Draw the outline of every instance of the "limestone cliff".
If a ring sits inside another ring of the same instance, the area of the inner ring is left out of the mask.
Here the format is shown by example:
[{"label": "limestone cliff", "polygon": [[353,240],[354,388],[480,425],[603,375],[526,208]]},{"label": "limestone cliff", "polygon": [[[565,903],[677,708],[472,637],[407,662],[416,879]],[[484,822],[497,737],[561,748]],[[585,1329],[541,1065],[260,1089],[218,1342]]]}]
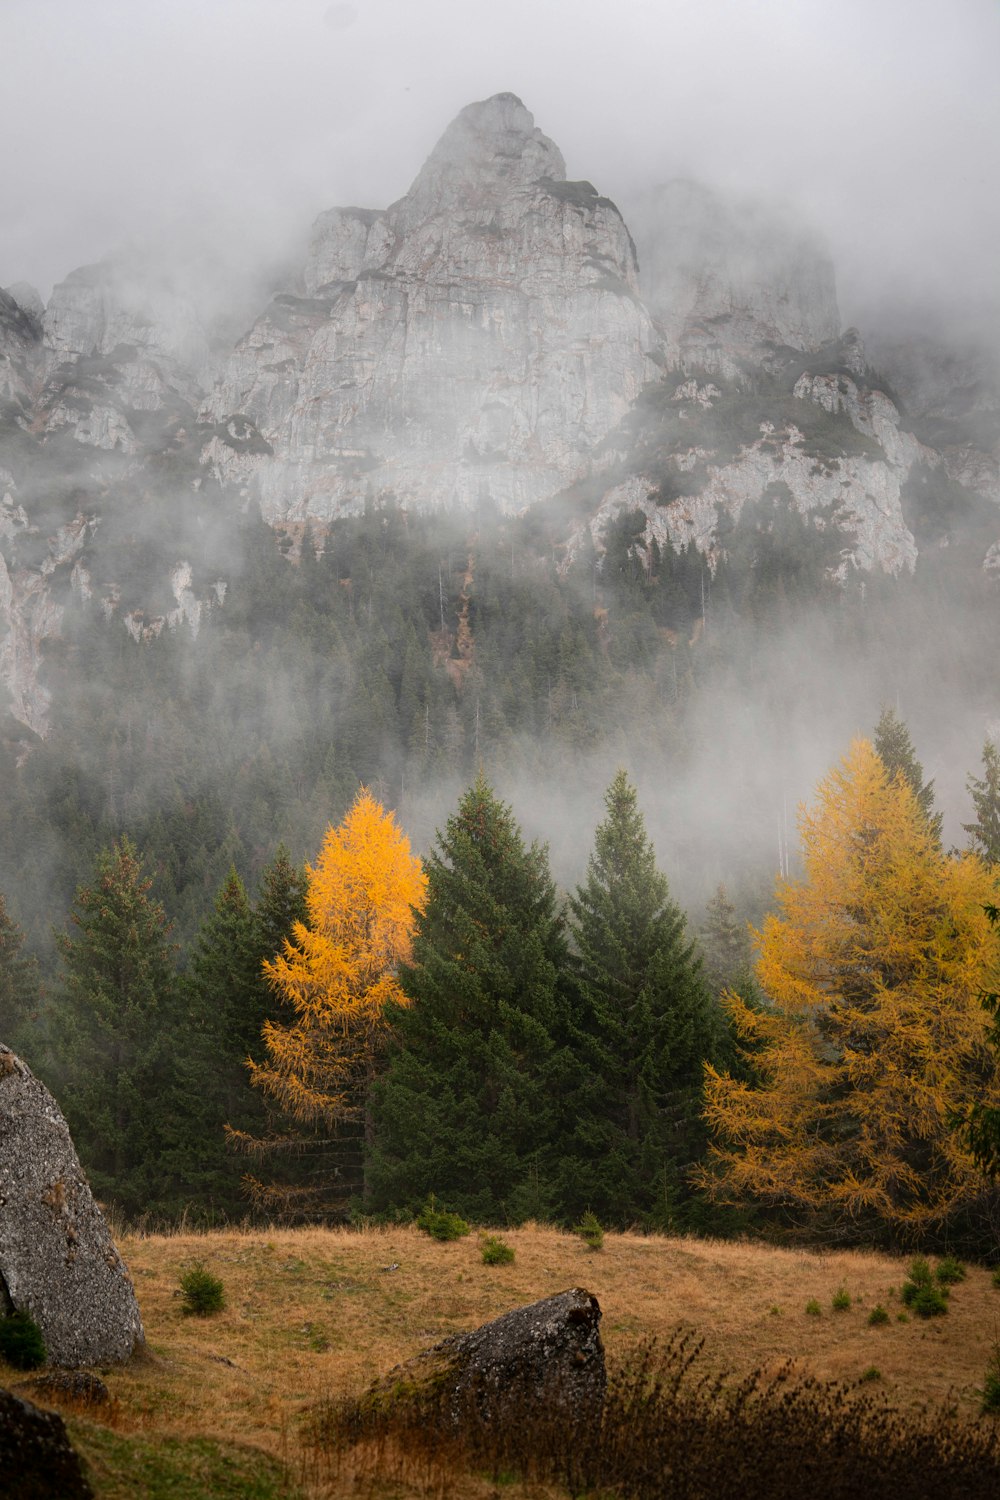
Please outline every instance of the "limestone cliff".
[{"label": "limestone cliff", "polygon": [[522,510],[539,501],[561,500],[568,535],[601,537],[609,517],[624,507],[645,511],[649,535],[720,554],[719,521],[778,488],[802,514],[821,514],[840,534],[838,571],[911,568],[921,546],[947,541],[947,526],[925,525],[938,493],[999,499],[1000,375],[969,357],[957,360],[913,338],[877,352],[894,386],[873,371],[857,333],[840,334],[833,267],[815,237],[782,208],[730,201],[690,181],[671,182],[635,199],[624,218],[588,181],[567,181],[562,156],[515,95],[503,94],[465,108],[447,129],[404,196],[386,209],[336,208],[319,215],[300,265],[237,284],[166,252],[122,254],[67,276],[44,309],[30,287],[0,292],[0,674],[19,722],[43,734],[48,706],[42,663],[45,640],[59,631],[66,598],[93,596],[136,636],[218,606],[233,553],[226,518],[255,501],[276,527],[326,522],[391,493],[406,507]]},{"label": "limestone cliff", "polygon": [[[406,504],[474,506],[487,495],[504,510],[517,510],[546,497],[586,473],[591,453],[659,370],[651,357],[656,341],[649,315],[637,295],[635,247],[616,207],[586,182],[566,182],[562,157],[518,99],[508,93],[465,108],[445,133],[404,198],[381,214],[353,209],[331,211],[318,221],[303,279],[306,295],[279,294],[236,349],[205,411],[220,432],[207,451],[221,479],[243,484],[271,521],[332,516],[360,505],[366,494],[390,490]],[[245,437],[230,441],[230,424]],[[250,443],[248,421],[260,438]]]}]

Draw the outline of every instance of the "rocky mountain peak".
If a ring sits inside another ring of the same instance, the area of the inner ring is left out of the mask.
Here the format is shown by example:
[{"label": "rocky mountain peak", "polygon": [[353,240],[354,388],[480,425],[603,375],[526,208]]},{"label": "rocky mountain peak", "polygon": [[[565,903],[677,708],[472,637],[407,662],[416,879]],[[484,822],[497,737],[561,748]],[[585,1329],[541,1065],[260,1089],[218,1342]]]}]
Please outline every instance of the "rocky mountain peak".
[{"label": "rocky mountain peak", "polygon": [[430,202],[437,208],[457,206],[484,193],[495,195],[522,189],[545,177],[561,181],[565,178],[565,162],[557,146],[535,126],[532,114],[514,93],[501,93],[466,106],[447,128],[417,176],[406,198],[410,208],[417,209]]},{"label": "rocky mountain peak", "polygon": [[832,260],[814,234],[781,204],[726,199],[702,183],[679,178],[662,184],[626,204],[626,214],[638,247],[642,294],[664,329],[672,356],[678,363],[710,366],[709,344],[729,345],[753,359],[753,346],[771,342],[802,350],[815,350],[837,337],[840,322]]}]

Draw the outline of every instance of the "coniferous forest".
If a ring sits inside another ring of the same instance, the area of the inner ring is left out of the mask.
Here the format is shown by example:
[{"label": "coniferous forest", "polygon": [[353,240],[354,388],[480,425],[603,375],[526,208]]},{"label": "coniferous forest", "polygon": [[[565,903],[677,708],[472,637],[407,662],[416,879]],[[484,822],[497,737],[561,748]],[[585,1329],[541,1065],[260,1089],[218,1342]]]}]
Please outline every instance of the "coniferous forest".
[{"label": "coniferous forest", "polygon": [[[252,514],[236,519],[239,555],[195,639],[184,626],[137,638],[83,603],[46,660],[53,726],[43,742],[8,734],[2,849],[36,856],[5,874],[0,973],[4,1033],[57,1093],[97,1191],[131,1218],[220,1222],[256,1215],[326,1220],[416,1213],[429,1198],[480,1222],[575,1221],[589,1211],[606,1224],[758,1232],[887,1245],[942,1242],[988,1253],[998,1204],[989,1176],[995,1056],[981,995],[994,989],[995,936],[983,908],[992,900],[998,794],[992,742],[969,747],[960,853],[943,842],[940,809],[894,697],[924,706],[929,657],[952,663],[941,692],[987,703],[999,602],[958,546],[921,559],[915,574],[831,583],[825,536],[776,494],[767,514],[742,517],[714,574],[696,552],[645,547],[642,518],[621,515],[602,549],[566,550],[564,518],[552,507],[517,518],[420,516],[383,502],[319,531],[279,537]],[[737,777],[760,748],[734,706],[750,701],[758,725],[849,724],[825,765],[828,774],[803,816],[801,858],[791,809],[774,850],[772,808],[725,829],[709,802],[686,810],[676,846],[659,803],[655,848],[639,787],[680,786],[722,745]],[[598,810],[554,851],[533,837],[538,787],[560,787],[561,807]],[[875,1060],[893,1054],[907,1086],[895,1100],[875,1085]],[[356,822],[364,810],[380,859],[364,888]],[[815,1125],[813,1153],[780,1151],[791,1119]],[[929,1053],[951,1059],[946,1078],[921,1073]],[[829,849],[852,847],[834,888]],[[915,925],[908,953],[892,936]],[[369,910],[363,933],[345,918]]]}]

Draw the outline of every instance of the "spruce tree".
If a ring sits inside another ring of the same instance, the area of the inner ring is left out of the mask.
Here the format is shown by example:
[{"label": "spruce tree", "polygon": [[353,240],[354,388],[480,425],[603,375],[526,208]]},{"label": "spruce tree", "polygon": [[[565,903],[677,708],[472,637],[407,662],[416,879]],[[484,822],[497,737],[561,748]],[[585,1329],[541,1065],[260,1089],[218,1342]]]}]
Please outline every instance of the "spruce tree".
[{"label": "spruce tree", "polygon": [[162,1158],[171,1138],[170,1101],[173,1093],[174,1049],[172,1043],[177,985],[169,927],[161,904],[150,895],[151,880],[143,875],[140,856],[125,837],[98,856],[93,881],[78,888],[71,917],[72,931],[57,938],[64,971],[53,1009],[54,1089],[69,1123],[82,1162],[97,1196],[111,1199],[128,1214],[163,1210]]},{"label": "spruce tree", "polygon": [[32,1022],[36,1020],[40,999],[40,989],[37,965],[32,957],[24,953],[24,939],[22,931],[9,914],[4,895],[0,892],[0,1040],[19,1052],[29,1038]]},{"label": "spruce tree", "polygon": [[477,1221],[495,1223],[548,1213],[553,1207],[565,1057],[558,1041],[565,1027],[561,978],[566,964],[566,942],[544,847],[526,847],[512,813],[480,775],[448,822],[426,864],[428,903],[416,923],[412,962],[401,967],[398,975],[409,1005],[392,1007],[394,1034],[386,1072],[373,1097],[374,1142],[369,1161],[369,1182],[375,1208],[419,1207],[431,1192],[447,1207]]},{"label": "spruce tree", "polygon": [[266,987],[260,964],[264,959],[271,960],[282,951],[285,940],[290,937],[295,923],[307,921],[306,891],[308,882],[304,867],[294,865],[284,844],[279,844],[273,859],[261,874],[259,892],[253,908],[259,973],[262,985]]},{"label": "spruce tree", "polygon": [[967,779],[967,786],[971,795],[976,816],[973,823],[963,824],[963,828],[970,836],[970,847],[989,865],[1000,865],[1000,750],[992,739],[987,739],[982,751],[983,775],[980,779],[970,775]]},{"label": "spruce tree", "polygon": [[581,1068],[573,1094],[575,1122],[571,1148],[562,1173],[562,1202],[571,1213],[590,1208],[605,1222],[666,1224],[684,1190],[684,1170],[700,1153],[702,1138],[699,1115],[702,1064],[715,1055],[717,1023],[694,943],[688,938],[684,914],[670,899],[667,880],[658,869],[633,787],[620,769],[606,793],[607,816],[597,829],[586,881],[569,901],[578,995],[572,1027],[574,1050]]},{"label": "spruce tree", "polygon": [[704,926],[701,931],[701,939],[705,957],[705,977],[715,996],[733,985],[739,986],[749,973],[751,960],[751,946],[746,922],[739,919],[736,909],[730,899],[725,884],[720,883],[706,909]]},{"label": "spruce tree", "polygon": [[275,1009],[263,978],[258,929],[242,878],[232,866],[197,937],[188,968],[180,987],[180,1009],[184,1021],[177,1039],[175,1095],[171,1115],[176,1127],[167,1165],[173,1196],[209,1218],[238,1216],[246,1207],[242,1186],[243,1164],[227,1145],[226,1129],[261,1131],[266,1116],[261,1099],[251,1085],[246,1064],[249,1055],[259,1061],[262,1052],[261,1031],[269,1009]]},{"label": "spruce tree", "polygon": [[941,836],[942,815],[933,813],[934,800],[933,781],[923,782],[923,766],[917,759],[910,735],[905,724],[891,707],[883,707],[873,738],[874,747],[890,778],[897,774],[901,775],[913,793],[933,838],[939,845]]}]

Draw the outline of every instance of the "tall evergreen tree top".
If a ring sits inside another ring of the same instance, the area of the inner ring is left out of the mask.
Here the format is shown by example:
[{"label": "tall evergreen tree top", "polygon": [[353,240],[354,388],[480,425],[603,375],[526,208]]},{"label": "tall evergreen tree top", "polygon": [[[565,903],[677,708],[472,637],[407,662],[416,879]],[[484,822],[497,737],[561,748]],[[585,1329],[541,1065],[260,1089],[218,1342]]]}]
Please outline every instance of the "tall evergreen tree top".
[{"label": "tall evergreen tree top", "polygon": [[890,778],[898,774],[902,776],[913,793],[934,839],[940,843],[942,815],[933,813],[934,801],[933,780],[925,782],[923,768],[917,758],[907,727],[891,706],[884,706],[873,735],[874,747]]},{"label": "tall evergreen tree top", "polygon": [[667,879],[657,868],[654,849],[647,835],[636,792],[623,769],[618,770],[605,796],[607,815],[596,831],[586,879],[569,902],[579,968],[584,979],[596,980],[603,991],[616,993],[623,1001],[632,999],[646,984],[652,956],[666,944],[672,946],[684,928],[684,917],[670,899]]},{"label": "tall evergreen tree top", "polygon": [[273,861],[262,872],[259,892],[254,908],[259,957],[271,959],[283,951],[284,940],[290,937],[295,923],[307,921],[306,895],[308,880],[304,867],[294,865],[284,843],[278,845]]},{"label": "tall evergreen tree top", "polygon": [[150,895],[152,880],[143,873],[141,856],[126,835],[98,855],[93,882],[79,886],[71,919],[74,933],[56,939],[64,962],[66,990],[85,999],[92,1018],[116,1027],[122,1015],[156,1011],[174,986],[173,945],[169,940],[170,926],[160,902]]},{"label": "tall evergreen tree top", "polygon": [[973,823],[963,824],[963,828],[970,836],[970,846],[986,863],[993,865],[1000,864],[1000,750],[992,739],[987,739],[982,750],[983,776],[979,778],[970,775],[967,779],[967,786],[971,795],[976,816]]},{"label": "tall evergreen tree top", "polygon": [[39,980],[35,960],[23,951],[23,933],[15,921],[10,917],[4,895],[0,892],[0,1040],[16,1048],[22,1027],[39,1001]]},{"label": "tall evergreen tree top", "polygon": [[428,904],[417,924],[413,964],[415,968],[433,954],[455,960],[474,951],[492,969],[502,955],[511,976],[524,969],[523,943],[529,933],[538,937],[550,961],[559,962],[565,955],[564,925],[556,907],[556,890],[548,866],[547,848],[536,843],[527,848],[510,807],[498,800],[481,772],[439,834],[438,847],[427,860]]}]

